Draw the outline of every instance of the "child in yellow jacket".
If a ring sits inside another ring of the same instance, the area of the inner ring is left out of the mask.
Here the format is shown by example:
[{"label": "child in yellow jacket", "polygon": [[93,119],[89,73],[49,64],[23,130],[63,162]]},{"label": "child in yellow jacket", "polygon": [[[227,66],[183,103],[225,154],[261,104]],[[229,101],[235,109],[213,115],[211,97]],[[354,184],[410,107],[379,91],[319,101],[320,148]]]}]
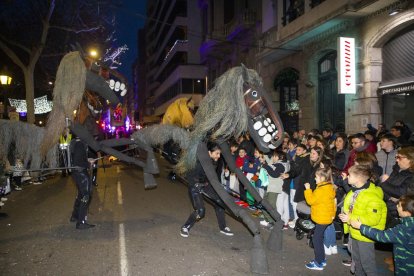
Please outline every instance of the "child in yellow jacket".
[{"label": "child in yellow jacket", "polygon": [[306,201],[311,207],[311,218],[315,225],[313,240],[315,259],[304,266],[309,269],[318,270],[323,270],[326,265],[324,246],[323,242],[325,229],[332,223],[336,212],[335,193],[334,185],[330,181],[332,178],[332,170],[329,168],[318,168],[315,174],[316,188],[313,192],[309,183],[305,183],[305,193],[304,193]]}]

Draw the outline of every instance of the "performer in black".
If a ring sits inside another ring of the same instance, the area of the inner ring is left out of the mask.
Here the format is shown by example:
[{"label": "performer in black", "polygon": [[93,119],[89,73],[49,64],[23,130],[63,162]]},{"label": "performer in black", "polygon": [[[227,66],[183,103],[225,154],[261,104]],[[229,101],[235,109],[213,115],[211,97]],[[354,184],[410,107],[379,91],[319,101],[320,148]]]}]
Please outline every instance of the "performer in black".
[{"label": "performer in black", "polygon": [[70,148],[72,156],[73,165],[82,169],[72,170],[72,177],[76,184],[78,192],[76,197],[72,214],[70,221],[72,222],[76,222],[76,229],[86,229],[90,228],[95,227],[95,225],[87,223],[87,218],[88,208],[91,200],[92,192],[92,183],[91,178],[88,171],[91,165],[88,159],[88,146],[78,138],[71,140]]},{"label": "performer in black", "polygon": [[[194,209],[185,223],[182,227],[180,233],[182,237],[189,237],[189,231],[194,224],[205,216],[205,208],[203,200],[203,193],[214,202],[214,206],[220,230],[221,233],[230,236],[234,236],[230,229],[230,228],[226,226],[225,217],[224,203],[220,198],[214,189],[208,181],[207,177],[198,159],[194,170],[189,171],[186,177],[189,183],[188,189],[191,202]],[[221,150],[217,144],[213,142],[208,142],[207,145],[210,157],[216,167],[221,154]]]}]

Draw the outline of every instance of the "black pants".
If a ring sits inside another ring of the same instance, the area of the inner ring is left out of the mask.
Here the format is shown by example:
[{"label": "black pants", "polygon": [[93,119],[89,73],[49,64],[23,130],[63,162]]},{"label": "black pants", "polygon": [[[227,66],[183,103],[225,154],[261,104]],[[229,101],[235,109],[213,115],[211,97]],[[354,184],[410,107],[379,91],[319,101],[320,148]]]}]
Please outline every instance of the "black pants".
[{"label": "black pants", "polygon": [[198,221],[205,217],[205,208],[203,198],[203,194],[207,195],[214,203],[214,206],[219,227],[222,231],[226,227],[225,218],[225,211],[222,206],[225,206],[224,203],[210,184],[199,183],[189,186],[189,194],[190,198],[194,211],[190,215],[183,227],[189,229]]},{"label": "black pants", "polygon": [[[60,149],[59,162],[59,166],[62,167],[67,167],[69,166],[68,161],[68,150],[66,149]],[[62,176],[66,176],[68,174],[68,170],[66,169],[62,169]]]},{"label": "black pants", "polygon": [[76,184],[78,192],[74,204],[73,212],[72,213],[72,217],[78,220],[78,222],[82,222],[86,221],[86,218],[92,194],[92,183],[89,174],[86,170],[79,171],[75,170],[72,172],[72,176]]},{"label": "black pants", "polygon": [[323,244],[324,238],[324,233],[328,225],[316,224],[315,223],[315,228],[313,238],[314,251],[315,257],[315,261],[320,265],[325,259],[324,242]]},{"label": "black pants", "polygon": [[97,181],[98,165],[96,161],[92,166],[92,184],[96,186],[97,185]]}]

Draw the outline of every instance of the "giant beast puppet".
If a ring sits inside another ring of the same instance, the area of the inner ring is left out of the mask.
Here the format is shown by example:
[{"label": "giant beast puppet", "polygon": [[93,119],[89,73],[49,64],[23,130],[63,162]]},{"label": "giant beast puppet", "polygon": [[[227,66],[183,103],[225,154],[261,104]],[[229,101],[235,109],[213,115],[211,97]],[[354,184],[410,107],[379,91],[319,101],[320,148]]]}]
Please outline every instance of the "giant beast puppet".
[{"label": "giant beast puppet", "polygon": [[[177,167],[177,172],[184,173],[193,168],[196,159],[199,159],[211,184],[232,212],[243,221],[254,236],[251,263],[251,272],[264,274],[269,273],[266,256],[258,225],[245,210],[236,205],[224,189],[219,181],[208,153],[206,140],[214,140],[219,143],[230,170],[236,173],[240,181],[253,196],[257,202],[262,204],[275,220],[276,224],[268,240],[268,247],[273,250],[280,250],[282,246],[282,227],[280,217],[267,201],[262,199],[241,171],[235,165],[226,141],[247,131],[261,151],[266,152],[279,146],[282,141],[283,128],[279,117],[262,87],[261,79],[254,70],[249,70],[243,66],[230,69],[217,80],[214,87],[203,100],[195,117],[195,123],[190,133],[173,125],[161,125],[148,128],[134,134],[132,139],[123,139],[96,141],[88,128],[84,124],[88,116],[99,114],[99,95],[115,105],[119,100],[112,92],[103,78],[88,69],[80,52],[71,52],[63,58],[58,69],[53,96],[54,107],[46,127],[42,128],[19,122],[0,120],[0,156],[5,159],[13,144],[15,148],[15,156],[24,160],[26,166],[30,161],[30,168],[38,169],[44,161],[53,167],[57,141],[65,126],[65,120],[72,117],[73,110],[78,110],[77,119],[70,123],[70,130],[96,151],[102,151],[126,162],[131,163],[143,168],[145,188],[155,188],[156,184],[153,175],[160,173],[151,146],[164,144],[171,139],[177,142],[184,152]],[[135,145],[147,152],[145,161],[131,157],[112,148],[121,145]]]},{"label": "giant beast puppet", "polygon": [[[53,93],[53,108],[50,114],[46,127],[39,127],[26,123],[7,120],[0,120],[0,161],[5,162],[9,155],[23,160],[25,166],[33,170],[41,169],[44,165],[54,168],[57,164],[57,145],[59,137],[67,125],[73,133],[89,145],[94,151],[102,151],[143,168],[146,181],[151,186],[155,185],[152,175],[158,173],[158,168],[151,148],[137,141],[141,148],[148,151],[146,162],[128,156],[112,148],[123,142],[109,140],[100,142],[95,140],[92,126],[86,122],[96,121],[90,118],[99,117],[102,111],[103,105],[100,100],[104,99],[114,105],[119,104],[119,99],[109,87],[108,83],[99,74],[99,68],[89,62],[81,50],[68,53],[63,58],[58,68]],[[72,121],[74,109],[77,117]],[[129,144],[134,143],[129,140]]]},{"label": "giant beast puppet", "polygon": [[152,145],[161,145],[171,139],[179,143],[184,152],[176,168],[179,173],[184,174],[195,166],[197,158],[199,160],[211,184],[221,198],[232,212],[244,222],[254,237],[251,261],[251,272],[264,274],[268,273],[268,267],[259,227],[246,210],[235,204],[232,198],[223,188],[218,178],[207,149],[206,142],[212,139],[220,145],[222,154],[228,165],[230,170],[236,173],[240,181],[258,203],[262,204],[275,220],[276,224],[272,231],[267,244],[269,249],[276,251],[282,248],[282,223],[279,216],[266,200],[262,199],[258,193],[251,185],[240,169],[236,167],[227,142],[230,138],[236,138],[248,130],[259,150],[266,152],[276,148],[282,143],[283,127],[281,121],[275,109],[263,88],[262,81],[256,72],[247,68],[242,65],[231,69],[217,79],[214,88],[210,90],[200,103],[199,108],[195,116],[195,122],[189,133],[181,128],[167,125],[153,126],[133,134],[133,140]]}]

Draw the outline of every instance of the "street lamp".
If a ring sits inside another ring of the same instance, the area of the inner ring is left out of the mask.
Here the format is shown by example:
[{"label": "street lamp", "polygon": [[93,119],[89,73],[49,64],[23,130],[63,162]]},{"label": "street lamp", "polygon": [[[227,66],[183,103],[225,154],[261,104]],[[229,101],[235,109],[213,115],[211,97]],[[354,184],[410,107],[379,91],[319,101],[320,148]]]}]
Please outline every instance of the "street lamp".
[{"label": "street lamp", "polygon": [[10,85],[12,80],[12,77],[11,77],[7,75],[2,75],[4,74],[0,75],[0,81],[1,85]]},{"label": "street lamp", "polygon": [[98,50],[97,50],[93,48],[89,50],[89,56],[95,59],[98,57]]},{"label": "street lamp", "polygon": [[[2,87],[10,86],[12,79],[9,75],[6,68],[4,68],[0,73],[0,83]],[[3,118],[3,115],[6,110],[7,103],[6,105],[5,89],[4,92],[2,96],[3,101],[1,102],[0,103],[0,118]]]}]

